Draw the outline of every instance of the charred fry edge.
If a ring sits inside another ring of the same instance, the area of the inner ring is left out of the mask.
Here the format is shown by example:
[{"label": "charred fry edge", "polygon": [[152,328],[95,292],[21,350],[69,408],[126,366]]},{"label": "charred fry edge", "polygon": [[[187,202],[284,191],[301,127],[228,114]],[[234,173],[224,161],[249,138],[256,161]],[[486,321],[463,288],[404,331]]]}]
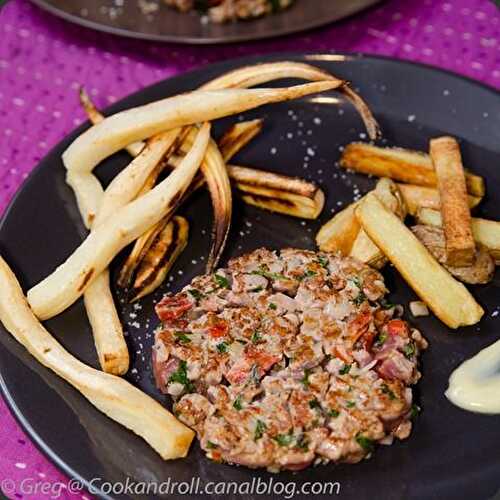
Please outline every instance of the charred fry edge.
[{"label": "charred fry edge", "polygon": [[230,127],[218,141],[218,145],[224,160],[227,162],[233,157],[261,132],[263,127],[263,120],[259,119],[237,123]]},{"label": "charred fry edge", "polygon": [[[339,164],[346,169],[351,169],[357,172],[378,177],[388,177],[396,181],[411,184],[430,187],[437,187],[437,180],[431,158],[427,153],[398,148],[384,148],[364,143],[355,142],[346,146]],[[485,183],[482,177],[466,172],[466,183],[469,194],[481,197],[485,195]]]},{"label": "charred fry edge", "polygon": [[430,153],[436,173],[440,198],[440,210],[443,221],[443,230],[445,238],[446,263],[451,266],[467,266],[472,264],[475,254],[475,244],[472,234],[470,209],[468,205],[466,185],[460,150],[458,143],[454,138],[445,136],[430,140]]},{"label": "charred fry edge", "polygon": [[151,293],[159,287],[165,279],[169,271],[185,248],[187,244],[189,232],[189,224],[185,218],[178,216],[174,216],[163,228],[153,242],[150,248],[142,260],[139,267],[132,291],[131,303]]}]

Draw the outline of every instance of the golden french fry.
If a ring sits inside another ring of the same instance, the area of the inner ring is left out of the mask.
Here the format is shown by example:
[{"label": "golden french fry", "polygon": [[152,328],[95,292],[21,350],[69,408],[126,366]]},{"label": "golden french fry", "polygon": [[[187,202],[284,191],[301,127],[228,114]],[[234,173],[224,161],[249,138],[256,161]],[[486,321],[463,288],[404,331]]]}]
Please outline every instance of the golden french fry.
[{"label": "golden french fry", "polygon": [[322,226],[316,237],[317,246],[323,251],[334,252],[339,252],[345,255],[349,255],[361,228],[355,216],[355,210],[359,201],[348,206],[336,214],[327,223]]},{"label": "golden french fry", "polygon": [[435,314],[442,321],[451,328],[476,324],[484,314],[483,310],[464,286],[453,278],[436,260],[397,216],[387,209],[382,204],[373,193],[369,193],[360,204],[356,211],[356,215],[365,231],[374,242],[383,252],[417,294]]},{"label": "golden french fry", "polygon": [[105,270],[113,259],[122,249],[175,210],[179,201],[188,188],[202,161],[210,139],[210,124],[205,124],[200,130],[192,148],[183,161],[168,177],[150,192],[128,204],[117,212],[114,217],[108,218],[101,224],[97,226],[71,256],[50,275],[28,292],[28,299],[35,314],[41,319],[47,319],[62,312],[80,297],[97,276]]},{"label": "golden french fry", "polygon": [[440,198],[440,210],[443,221],[443,228],[446,245],[446,263],[451,266],[467,266],[472,264],[476,251],[471,226],[471,216],[468,202],[464,173],[459,146],[456,140],[451,137],[441,137],[430,140],[430,153],[436,173]]},{"label": "golden french fry", "polygon": [[[362,228],[359,232],[354,242],[349,255],[354,258],[360,261],[378,269],[382,268],[387,261],[386,257],[376,245],[375,245]],[[391,179],[383,178],[378,181],[373,192],[384,205],[387,208],[397,215],[403,221],[407,213],[405,205],[398,187]]]},{"label": "golden french fry", "polygon": [[163,228],[154,240],[151,246],[140,263],[132,290],[132,296],[130,301],[133,302],[151,293],[155,290],[162,284],[171,268],[186,246],[188,241],[189,225],[185,218],[178,216],[174,216]]},{"label": "golden french fry", "polygon": [[[402,196],[408,210],[408,214],[412,215],[416,215],[421,208],[429,208],[439,210],[440,208],[440,199],[438,189],[428,187],[397,183]],[[480,197],[468,195],[468,204],[471,209],[478,205],[481,201]]]},{"label": "golden french fry", "polygon": [[[473,236],[477,244],[486,248],[496,261],[497,265],[500,264],[500,222],[479,218],[472,218],[472,230]],[[417,221],[421,224],[442,227],[442,219],[440,211],[425,208],[418,210]]]},{"label": "golden french fry", "polygon": [[74,387],[99,410],[109,417],[135,433],[142,438],[165,460],[185,457],[196,433],[180,422],[160,404],[123,379],[94,369],[81,362],[64,349],[39,322],[32,312],[14,275],[4,260],[0,257],[0,320],[13,337],[29,351],[31,355]]},{"label": "golden french fry", "polygon": [[[437,180],[431,158],[428,154],[400,148],[384,148],[364,143],[354,142],[345,147],[340,162],[341,167],[354,170],[359,173],[381,177],[387,177],[399,182],[422,186],[437,187]],[[481,197],[485,196],[485,185],[482,177],[466,172],[466,183],[469,194]]]}]

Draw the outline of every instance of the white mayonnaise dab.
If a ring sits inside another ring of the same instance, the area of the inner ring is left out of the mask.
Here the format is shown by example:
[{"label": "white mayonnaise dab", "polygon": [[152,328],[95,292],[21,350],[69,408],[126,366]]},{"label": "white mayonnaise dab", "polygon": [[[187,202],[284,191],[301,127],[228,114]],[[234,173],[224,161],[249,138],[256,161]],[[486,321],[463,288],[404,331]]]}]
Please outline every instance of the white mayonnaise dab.
[{"label": "white mayonnaise dab", "polygon": [[466,410],[481,413],[486,413],[491,414],[500,413],[500,340],[499,340],[459,366],[451,375],[449,381],[449,387],[445,394],[448,399],[454,404]]}]

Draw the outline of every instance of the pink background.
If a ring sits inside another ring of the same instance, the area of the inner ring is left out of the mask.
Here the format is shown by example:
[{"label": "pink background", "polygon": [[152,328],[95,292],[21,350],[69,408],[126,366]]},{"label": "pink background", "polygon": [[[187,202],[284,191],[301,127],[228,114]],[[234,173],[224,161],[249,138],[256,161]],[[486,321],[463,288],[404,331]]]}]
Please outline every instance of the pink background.
[{"label": "pink background", "polygon": [[[0,216],[27,175],[53,146],[84,119],[75,94],[80,84],[84,84],[101,108],[146,85],[198,66],[221,60],[249,54],[305,50],[363,52],[423,62],[451,70],[500,88],[500,10],[489,0],[421,1],[391,0],[354,18],[316,31],[277,40],[217,47],[191,47],[169,44],[150,43],[118,38],[71,25],[42,12],[25,0],[12,0],[0,12]],[[0,399],[0,480],[11,480],[16,489],[7,495],[11,498],[47,499],[50,495],[19,493],[22,479],[62,484],[61,499],[89,498],[81,492],[71,494],[67,488],[68,481],[31,443],[13,419],[4,403]]]}]

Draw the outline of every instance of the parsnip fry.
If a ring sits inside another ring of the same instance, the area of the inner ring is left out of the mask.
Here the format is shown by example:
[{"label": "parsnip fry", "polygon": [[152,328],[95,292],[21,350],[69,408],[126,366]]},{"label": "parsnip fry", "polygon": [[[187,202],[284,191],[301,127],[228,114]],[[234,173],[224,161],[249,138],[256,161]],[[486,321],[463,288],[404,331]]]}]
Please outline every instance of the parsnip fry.
[{"label": "parsnip fry", "polygon": [[[410,215],[416,215],[421,208],[429,208],[439,210],[440,208],[440,199],[438,190],[434,188],[397,183]],[[471,209],[478,205],[481,201],[480,197],[468,195],[468,204]]]},{"label": "parsnip fry", "polygon": [[[91,123],[94,125],[103,121],[105,117],[100,112],[92,101],[83,87],[80,87],[79,94],[80,102]],[[139,141],[128,145],[125,148],[132,157],[138,156],[141,152],[145,145],[145,142]]]},{"label": "parsnip fry", "polygon": [[133,302],[151,293],[161,285],[178,257],[186,247],[188,239],[189,225],[186,219],[175,215],[162,229],[153,242],[149,250],[141,261],[134,284],[130,301]]},{"label": "parsnip fry", "polygon": [[361,228],[355,216],[355,210],[358,205],[358,201],[348,206],[336,214],[332,219],[322,226],[316,237],[317,244],[322,251],[335,252],[339,252],[345,255],[349,254]]},{"label": "parsnip fry", "polygon": [[[352,143],[344,148],[340,162],[341,167],[354,170],[359,173],[381,177],[387,177],[399,182],[422,186],[437,187],[437,180],[432,161],[429,155],[421,152],[397,148],[383,148],[364,143]],[[469,194],[481,197],[485,195],[485,185],[482,177],[466,172],[466,183]]]},{"label": "parsnip fry", "polygon": [[[486,248],[495,260],[497,265],[500,264],[500,222],[479,218],[472,218],[472,230],[473,236],[477,244]],[[417,221],[421,224],[429,225],[438,227],[442,227],[442,219],[440,211],[425,208],[420,210],[417,215]]]},{"label": "parsnip fry", "polygon": [[443,221],[443,228],[446,244],[446,263],[451,266],[464,266],[471,265],[474,259],[476,249],[471,227],[471,216],[468,204],[465,178],[459,146],[456,140],[451,137],[441,137],[430,140],[430,153],[436,173],[440,198],[440,210]]},{"label": "parsnip fry", "polygon": [[386,209],[373,193],[369,193],[356,210],[356,215],[365,231],[398,270],[406,281],[435,314],[442,321],[451,328],[476,324],[484,314],[483,310],[464,286],[453,278],[433,257],[396,215]]},{"label": "parsnip fry", "polygon": [[180,422],[160,404],[123,379],[94,369],[82,363],[64,349],[39,322],[32,312],[14,275],[4,260],[0,256],[0,281],[2,285],[0,292],[0,320],[13,337],[29,351],[31,355],[74,387],[98,409],[109,417],[135,433],[142,438],[165,460],[186,457],[195,434],[192,430]]},{"label": "parsnip fry", "polygon": [[40,319],[47,319],[63,311],[78,299],[98,275],[104,271],[118,252],[176,209],[179,201],[188,188],[202,161],[210,139],[210,126],[206,123],[200,130],[192,148],[179,167],[172,172],[169,176],[149,193],[123,207],[112,218],[108,218],[93,231],[71,256],[50,275],[28,292],[28,299],[33,310]]},{"label": "parsnip fry", "polygon": [[262,131],[263,123],[262,119],[257,119],[251,121],[236,123],[228,130],[225,133],[218,142],[218,145],[224,160],[227,162],[233,157],[242,149],[254,138]]},{"label": "parsnip fry", "polygon": [[339,92],[343,93],[356,109],[360,115],[366,127],[369,137],[373,140],[377,138],[380,133],[379,126],[366,102],[350,87],[348,83],[321,69],[308,64],[291,61],[278,62],[259,64],[237,69],[227,73],[209,82],[201,87],[203,90],[222,88],[232,88],[253,87],[274,80],[285,78],[296,78],[311,81],[324,81],[328,80],[339,83],[338,88]]},{"label": "parsnip fry", "polygon": [[336,80],[310,83],[286,88],[260,89],[228,89],[217,91],[196,91],[179,95],[121,112],[109,117],[86,131],[73,142],[63,154],[63,161],[67,169],[67,181],[76,193],[78,205],[83,213],[97,214],[102,195],[102,187],[97,179],[91,173],[100,162],[114,153],[134,142],[174,128],[212,120],[252,109],[267,104],[295,99],[308,95],[318,93],[336,88],[343,83]]}]

